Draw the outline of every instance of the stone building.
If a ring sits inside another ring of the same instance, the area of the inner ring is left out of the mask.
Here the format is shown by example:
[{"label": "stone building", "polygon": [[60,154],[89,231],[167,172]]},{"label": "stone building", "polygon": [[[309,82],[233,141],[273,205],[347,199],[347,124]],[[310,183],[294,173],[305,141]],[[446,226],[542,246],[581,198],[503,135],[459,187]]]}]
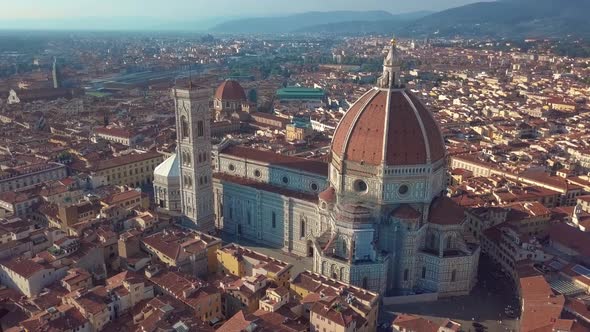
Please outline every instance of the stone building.
[{"label": "stone building", "polygon": [[[235,146],[225,141],[213,148],[212,184],[215,227],[232,236],[243,238],[299,255],[313,257],[313,272],[387,295],[411,294],[417,291],[435,292],[442,296],[467,294],[475,284],[480,248],[465,241],[463,234],[465,218],[464,211],[445,196],[447,181],[447,155],[441,131],[432,115],[417,97],[401,86],[397,51],[393,43],[385,60],[383,73],[376,86],[360,98],[345,115],[336,129],[331,147],[331,160],[329,164]],[[210,183],[194,183],[197,188],[208,188]],[[202,196],[208,203],[211,194],[207,189]],[[207,225],[196,223],[197,229],[210,230]]]},{"label": "stone building", "polygon": [[154,171],[154,180],[153,184],[154,188],[154,201],[157,207],[174,212],[180,212],[181,208],[180,201],[181,203],[180,194],[180,183],[179,162],[177,154],[174,154],[168,158],[161,164],[156,167]]}]

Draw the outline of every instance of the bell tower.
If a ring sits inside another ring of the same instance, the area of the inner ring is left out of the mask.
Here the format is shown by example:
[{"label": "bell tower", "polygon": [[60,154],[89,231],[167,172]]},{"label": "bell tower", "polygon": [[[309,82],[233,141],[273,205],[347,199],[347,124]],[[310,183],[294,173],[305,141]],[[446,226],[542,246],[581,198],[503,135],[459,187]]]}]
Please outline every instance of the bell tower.
[{"label": "bell tower", "polygon": [[185,218],[186,226],[205,232],[214,232],[214,223],[215,217],[213,203],[212,171],[211,164],[211,144],[209,98],[213,92],[206,88],[196,86],[191,83],[186,87],[175,87],[172,91],[172,95],[175,101],[175,106],[177,137],[177,152],[180,164],[181,210]]}]

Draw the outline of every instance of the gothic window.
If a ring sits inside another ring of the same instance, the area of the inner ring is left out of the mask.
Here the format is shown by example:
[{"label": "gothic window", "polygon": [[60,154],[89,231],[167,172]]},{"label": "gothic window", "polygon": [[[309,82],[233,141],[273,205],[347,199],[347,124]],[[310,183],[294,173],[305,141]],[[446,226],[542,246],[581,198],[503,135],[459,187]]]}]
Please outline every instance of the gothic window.
[{"label": "gothic window", "polygon": [[191,165],[191,156],[189,152],[184,152],[182,156],[182,160],[183,164],[190,167]]},{"label": "gothic window", "polygon": [[406,269],[404,271],[404,281],[407,281],[409,277],[409,271],[410,270]]},{"label": "gothic window", "polygon": [[451,278],[451,282],[455,282],[456,278],[456,270],[452,270]]},{"label": "gothic window", "polygon": [[197,133],[198,137],[203,137],[204,135],[204,125],[203,121],[198,121],[197,124]]},{"label": "gothic window", "polygon": [[249,211],[247,211],[247,223],[250,224],[251,224],[251,212]]},{"label": "gothic window", "polygon": [[422,279],[425,279],[426,277],[426,267],[422,267]]},{"label": "gothic window", "polygon": [[182,116],[181,117],[181,138],[184,139],[189,137],[189,125],[186,117],[184,115]]},{"label": "gothic window", "polygon": [[272,228],[276,228],[276,214],[273,210],[272,215]]},{"label": "gothic window", "polygon": [[367,289],[368,287],[368,278],[366,277],[365,276],[362,280],[362,288]]},{"label": "gothic window", "polygon": [[348,251],[347,244],[345,240],[342,240],[341,247],[343,255],[347,255]]}]

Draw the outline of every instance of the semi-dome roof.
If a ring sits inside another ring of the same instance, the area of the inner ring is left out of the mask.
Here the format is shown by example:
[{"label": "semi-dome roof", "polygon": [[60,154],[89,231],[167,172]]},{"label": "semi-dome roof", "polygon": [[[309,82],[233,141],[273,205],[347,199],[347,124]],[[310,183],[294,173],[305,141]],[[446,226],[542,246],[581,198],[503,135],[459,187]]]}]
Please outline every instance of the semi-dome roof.
[{"label": "semi-dome roof", "polygon": [[332,187],[328,187],[327,189],[323,191],[318,195],[320,199],[329,203],[333,203],[336,199],[335,189]]},{"label": "semi-dome roof", "polygon": [[445,147],[440,130],[433,116],[415,96],[407,90],[399,89],[386,89],[374,88],[361,97],[344,116],[335,132],[332,143],[332,153],[345,161],[352,161],[372,165],[398,166],[428,164],[444,158],[445,154]]},{"label": "semi-dome roof", "polygon": [[351,161],[376,166],[380,165],[391,166],[420,165],[432,163],[445,158],[445,147],[440,130],[434,118],[419,99],[410,92],[402,88],[400,81],[400,68],[395,40],[393,40],[389,52],[384,61],[382,76],[379,78],[377,86],[366,93],[352,106],[342,119],[335,132],[332,143],[332,153],[343,161]]},{"label": "semi-dome roof", "polygon": [[237,81],[233,80],[225,80],[217,89],[215,95],[215,99],[224,100],[245,101],[247,100],[245,92],[241,85]]}]

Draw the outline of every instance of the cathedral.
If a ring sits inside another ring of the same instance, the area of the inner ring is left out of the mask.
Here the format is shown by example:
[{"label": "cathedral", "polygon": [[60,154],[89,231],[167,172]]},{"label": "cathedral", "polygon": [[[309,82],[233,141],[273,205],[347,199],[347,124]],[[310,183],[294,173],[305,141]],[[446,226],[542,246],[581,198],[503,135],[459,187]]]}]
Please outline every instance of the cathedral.
[{"label": "cathedral", "polygon": [[[188,226],[204,231],[221,230],[225,233],[300,256],[312,257],[314,272],[390,296],[430,292],[443,296],[465,295],[475,286],[480,247],[465,241],[463,234],[464,211],[445,195],[447,180],[446,150],[441,132],[433,116],[420,100],[400,84],[400,69],[396,45],[392,42],[377,85],[362,96],[343,117],[332,137],[330,163],[303,159],[238,146],[227,140],[211,145],[211,90],[191,85],[173,89],[177,126],[177,153],[155,170],[154,191],[158,206],[183,214]],[[235,90],[239,84],[225,82],[215,93],[214,108],[237,108],[243,95],[234,91],[224,92],[225,88]]]}]

